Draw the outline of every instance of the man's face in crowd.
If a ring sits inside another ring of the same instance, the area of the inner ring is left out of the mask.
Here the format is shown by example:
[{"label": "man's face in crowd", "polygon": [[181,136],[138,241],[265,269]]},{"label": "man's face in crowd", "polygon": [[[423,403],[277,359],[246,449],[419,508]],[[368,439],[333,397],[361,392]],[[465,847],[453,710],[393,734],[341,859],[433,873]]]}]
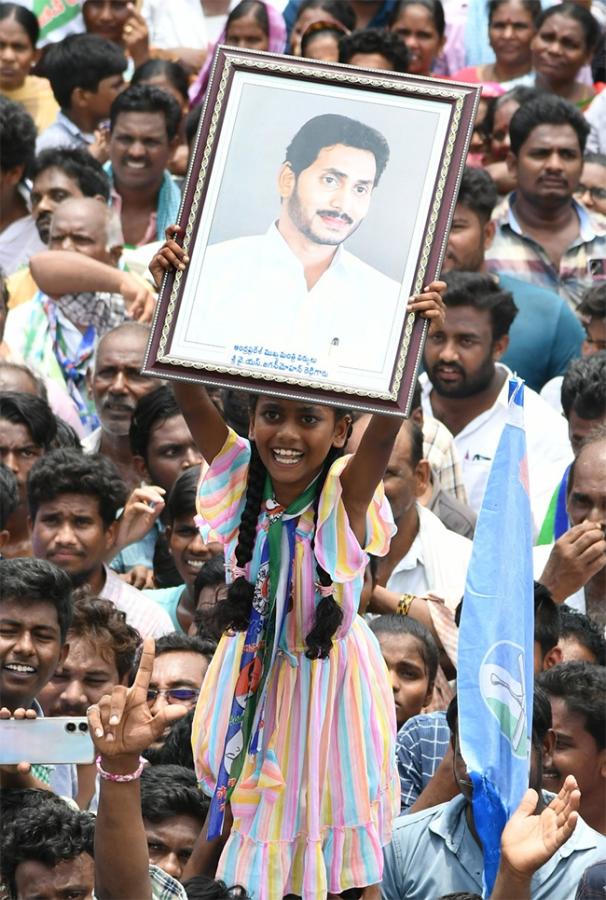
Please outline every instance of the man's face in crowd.
[{"label": "man's face in crowd", "polygon": [[49,249],[77,252],[104,264],[116,266],[120,255],[121,247],[109,248],[107,208],[102,202],[91,198],[65,200],[54,213],[51,225]]},{"label": "man's face in crowd", "polygon": [[68,649],[67,645],[62,643],[57,612],[53,604],[41,602],[24,603],[22,598],[3,598],[0,604],[0,706],[6,706],[12,710],[22,707],[28,708],[66,656]]},{"label": "man's face in crowd", "polygon": [[157,380],[140,374],[143,362],[148,335],[144,329],[125,328],[107,335],[100,343],[96,354],[94,374],[87,373],[88,392],[93,398],[103,431],[115,436],[123,436],[128,434],[134,410],[138,400],[159,385]]},{"label": "man's face in crowd", "polygon": [[442,272],[456,270],[474,272],[479,272],[483,270],[485,252],[490,246],[494,237],[495,227],[493,222],[482,223],[477,214],[467,207],[457,203],[449,236]]},{"label": "man's face in crowd", "polygon": [[38,174],[34,180],[30,197],[33,217],[41,240],[45,243],[49,242],[52,217],[59,204],[68,199],[84,197],[77,182],[59,168],[52,166]]},{"label": "man's face in crowd", "polygon": [[[148,702],[153,713],[157,712],[160,708],[168,703],[177,703],[191,710],[195,706],[200,688],[208,667],[208,660],[202,654],[192,651],[173,650],[162,653],[155,658],[149,686],[149,691],[165,692],[169,690],[182,689],[191,692],[192,696],[188,699],[173,699],[164,693],[158,693],[156,697],[150,696]],[[161,747],[170,729],[168,727],[154,747]]]},{"label": "man's face in crowd", "polygon": [[83,853],[75,858],[58,862],[56,866],[50,867],[37,860],[29,860],[18,865],[15,874],[18,900],[71,900],[76,897],[80,900],[92,900],[94,888],[94,859],[87,853]]},{"label": "man's face in crowd", "polygon": [[591,444],[582,450],[574,465],[574,471],[567,502],[568,513],[572,526],[587,521],[598,523],[606,523],[606,440]]},{"label": "man's face in crowd", "polygon": [[38,697],[40,703],[46,716],[84,716],[88,707],[98,702],[104,694],[109,694],[114,686],[120,683],[114,651],[106,643],[98,647],[92,640],[82,636],[76,637],[68,634],[69,651],[66,658],[57,669]]},{"label": "man's face in crowd", "polygon": [[405,423],[400,429],[393,447],[385,473],[384,480],[385,494],[390,503],[395,521],[399,521],[415,505],[417,497],[421,496],[426,485],[425,471],[417,470],[413,467],[411,460],[412,446],[408,427]]},{"label": "man's face in crowd", "polygon": [[558,793],[569,773],[575,776],[581,793],[581,805],[584,797],[593,799],[595,804],[596,793],[604,795],[606,784],[606,750],[600,750],[595,739],[586,729],[586,715],[569,710],[563,697],[550,697],[552,712],[552,726],[555,733],[555,744],[550,764],[546,766],[543,775],[543,788],[554,793]]},{"label": "man's face in crowd", "polygon": [[568,420],[568,427],[569,437],[575,456],[579,450],[584,440],[594,429],[600,425],[606,424],[606,415],[599,419],[587,419],[579,416],[573,408],[570,413]]},{"label": "man's face in crowd", "polygon": [[576,132],[570,125],[553,125],[543,124],[534,128],[520,149],[517,157],[512,154],[508,157],[509,168],[517,177],[517,189],[527,202],[540,208],[557,208],[570,201],[580,180],[583,163],[581,150]]},{"label": "man's face in crowd", "polygon": [[425,365],[434,390],[441,396],[456,399],[463,399],[474,395],[488,388],[495,371],[495,362],[505,351],[508,341],[506,337],[494,341],[489,310],[478,310],[471,306],[447,307],[444,327],[429,333],[425,347]]},{"label": "man's face in crowd", "polygon": [[130,15],[129,6],[129,0],[86,0],[82,9],[82,14],[87,32],[98,35],[119,44],[122,42],[123,30]]},{"label": "man's face in crowd", "polygon": [[171,816],[160,822],[153,822],[143,819],[147,841],[150,863],[157,866],[180,882],[184,869],[192,853],[196,840],[200,834],[203,822],[193,816],[186,814]]},{"label": "man's face in crowd", "polygon": [[161,113],[150,113],[128,112],[118,116],[111,134],[109,146],[110,158],[117,183],[131,189],[147,190],[152,187],[157,188],[172,151],[172,146],[167,137],[165,116]]},{"label": "man's face in crowd", "polygon": [[177,415],[165,420],[161,420],[151,430],[147,451],[147,456],[144,462],[141,457],[135,457],[143,477],[152,484],[162,487],[168,492],[181,472],[190,467],[201,463],[203,459],[197,448],[183,416]]},{"label": "man's face in crowd", "polygon": [[29,472],[37,459],[44,455],[44,449],[35,443],[29,430],[24,424],[16,423],[0,418],[0,461],[6,465],[14,474],[18,482],[21,501],[25,501],[25,487]]},{"label": "man's face in crowd", "polygon": [[40,504],[32,528],[32,547],[34,557],[51,561],[67,572],[75,586],[85,583],[92,574],[100,569],[105,558],[113,543],[116,527],[115,523],[106,528],[99,511],[99,501],[97,497],[84,494],[61,494],[53,500]]},{"label": "man's face in crowd", "polygon": [[577,198],[589,209],[602,215],[606,215],[606,166],[593,162],[584,162],[582,171],[581,180],[577,187]]},{"label": "man's face in crowd", "polygon": [[286,205],[286,211],[291,221],[302,235],[313,243],[332,246],[339,245],[355,232],[367,214],[370,205],[376,172],[376,161],[372,152],[339,144],[321,149],[315,161],[296,178],[287,163],[282,167],[280,178],[281,195]]},{"label": "man's face in crowd", "polygon": [[581,349],[582,356],[589,356],[600,351],[606,350],[606,319],[594,316],[592,316],[582,321],[586,336]]}]

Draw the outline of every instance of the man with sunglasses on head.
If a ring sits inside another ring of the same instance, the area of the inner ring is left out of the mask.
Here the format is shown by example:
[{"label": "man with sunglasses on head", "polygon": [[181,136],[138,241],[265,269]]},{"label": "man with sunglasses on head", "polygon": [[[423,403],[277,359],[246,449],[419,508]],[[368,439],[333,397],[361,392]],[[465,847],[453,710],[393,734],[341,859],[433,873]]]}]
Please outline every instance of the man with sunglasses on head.
[{"label": "man with sunglasses on head", "polygon": [[[207,642],[197,637],[174,632],[157,639],[155,646],[155,658],[148,691],[148,703],[154,715],[164,704],[178,704],[188,709],[194,708],[209,663]],[[169,728],[152,747],[156,749],[162,745]]]}]

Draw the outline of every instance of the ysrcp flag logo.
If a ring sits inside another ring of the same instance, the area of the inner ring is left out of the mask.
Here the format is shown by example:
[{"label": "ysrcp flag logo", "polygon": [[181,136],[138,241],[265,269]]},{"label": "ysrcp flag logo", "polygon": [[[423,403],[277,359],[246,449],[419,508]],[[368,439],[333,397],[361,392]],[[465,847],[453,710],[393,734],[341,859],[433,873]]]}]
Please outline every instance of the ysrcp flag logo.
[{"label": "ysrcp flag logo", "polygon": [[526,727],[527,698],[524,683],[524,647],[509,641],[501,641],[493,645],[486,654],[480,667],[479,677],[481,694],[485,704],[491,713],[498,721],[502,735],[510,744],[514,755],[519,758],[526,758],[528,751],[528,737]]}]

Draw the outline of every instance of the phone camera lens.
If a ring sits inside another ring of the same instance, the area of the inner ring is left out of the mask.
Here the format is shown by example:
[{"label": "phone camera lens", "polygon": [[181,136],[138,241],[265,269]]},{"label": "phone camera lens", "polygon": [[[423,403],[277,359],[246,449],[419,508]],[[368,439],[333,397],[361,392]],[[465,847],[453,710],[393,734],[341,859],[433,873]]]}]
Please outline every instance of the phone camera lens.
[{"label": "phone camera lens", "polygon": [[88,730],[88,724],[84,722],[80,722],[78,727],[81,732],[87,732]]},{"label": "phone camera lens", "polygon": [[76,727],[75,723],[71,722],[70,722],[66,724],[66,730],[69,732],[74,732],[76,731]]}]

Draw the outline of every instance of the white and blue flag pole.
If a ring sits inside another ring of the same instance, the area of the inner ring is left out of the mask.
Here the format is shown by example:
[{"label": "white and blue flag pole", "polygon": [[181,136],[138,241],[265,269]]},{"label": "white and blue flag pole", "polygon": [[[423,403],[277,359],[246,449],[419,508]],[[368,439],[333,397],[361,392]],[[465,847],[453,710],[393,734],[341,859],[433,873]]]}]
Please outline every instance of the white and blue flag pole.
[{"label": "white and blue flag pole", "polygon": [[459,635],[457,678],[459,745],[473,786],[472,806],[475,827],[482,843],[484,859],[484,896],[488,897],[492,890],[499,865],[501,834],[506,822],[520,802],[528,786],[532,721],[534,612],[532,554],[532,523],[530,510],[524,412],[524,384],[516,379],[509,382],[509,413],[492,465],[476,528],[466,583]]}]

